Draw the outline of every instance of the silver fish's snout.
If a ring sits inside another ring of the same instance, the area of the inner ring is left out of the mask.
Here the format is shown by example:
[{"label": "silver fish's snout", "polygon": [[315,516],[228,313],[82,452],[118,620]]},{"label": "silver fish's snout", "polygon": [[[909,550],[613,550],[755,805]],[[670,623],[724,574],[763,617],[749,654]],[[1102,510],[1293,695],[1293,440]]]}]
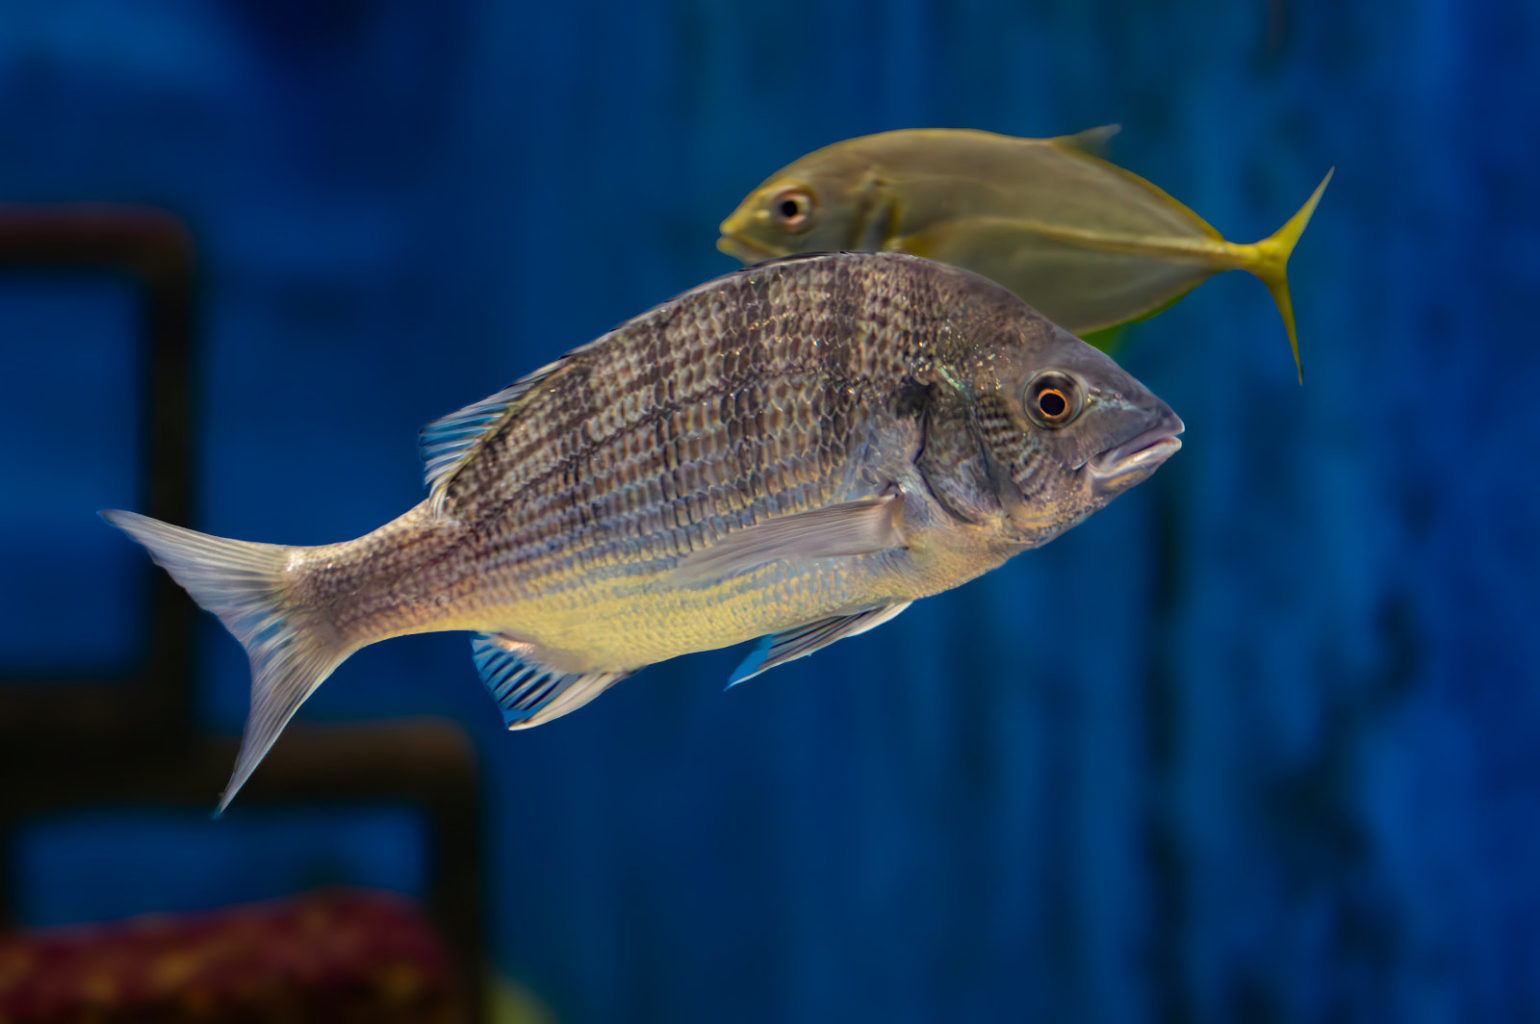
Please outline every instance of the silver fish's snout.
[{"label": "silver fish's snout", "polygon": [[1093,489],[1099,494],[1119,493],[1146,479],[1183,445],[1177,436],[1186,429],[1181,419],[1168,408],[1162,406],[1152,425],[1130,438],[1092,458],[1087,465]]}]

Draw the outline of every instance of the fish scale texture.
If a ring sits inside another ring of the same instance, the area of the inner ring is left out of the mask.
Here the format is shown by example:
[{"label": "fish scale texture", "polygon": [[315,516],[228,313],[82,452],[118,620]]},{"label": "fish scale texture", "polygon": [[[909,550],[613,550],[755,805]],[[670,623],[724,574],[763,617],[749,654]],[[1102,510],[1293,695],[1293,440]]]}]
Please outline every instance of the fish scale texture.
[{"label": "fish scale texture", "polygon": [[[7,4],[0,40],[3,193],[9,202],[86,198],[163,203],[189,219],[206,273],[199,315],[196,526],[258,540],[313,543],[355,536],[424,497],[412,441],[421,426],[735,262],[712,248],[717,223],[766,174],[818,146],[885,128],[958,125],[1038,137],[1120,121],[1110,154],[1241,239],[1265,235],[1332,164],[1339,172],[1291,262],[1307,385],[1296,387],[1272,306],[1256,282],[1225,274],[1129,334],[1120,357],[1188,420],[1187,447],[1153,479],[1062,539],[863,636],[721,694],[737,650],[659,664],[568,719],[510,737],[452,634],[368,648],[306,706],[313,719],[451,713],[475,734],[485,782],[488,959],[528,984],[564,1023],[1056,1021],[1519,1021],[1540,1019],[1540,632],[1534,628],[1540,490],[1524,456],[1540,433],[1534,314],[1540,279],[1535,5],[1494,0],[1459,3],[1040,3],[832,0],[814,7],[674,0],[651,5],[172,3]],[[89,511],[136,500],[134,320],[66,275],[6,280],[2,417],[9,433],[8,580],[3,626],[12,665],[106,663],[145,634],[132,596],[152,567]],[[419,848],[350,823],[247,814],[168,824],[82,812],[17,834],[13,851],[21,917],[55,923],[247,899],[346,875],[413,887]],[[247,661],[207,618],[197,656],[199,719],[228,734],[248,711]],[[46,283],[81,311],[58,330],[23,298]]]},{"label": "fish scale texture", "polygon": [[911,371],[922,342],[880,311],[901,291],[906,302],[923,306],[936,285],[910,264],[877,266],[815,259],[774,265],[728,278],[622,328],[569,356],[448,486],[447,513],[469,523],[495,523],[491,569],[506,561],[527,574],[604,571],[620,563],[649,566],[702,546],[729,525],[745,525],[768,510],[791,511],[819,505],[841,483],[851,444],[864,438],[863,426],[890,417],[900,382]]},{"label": "fish scale texture", "polygon": [[[360,540],[313,550],[305,556],[317,570],[296,583],[308,605],[322,605],[343,634],[356,643],[426,628],[505,629],[572,655],[574,668],[626,669],[820,618],[829,606],[860,601],[862,578],[830,568],[800,573],[773,569],[743,573],[693,593],[637,596],[682,558],[766,519],[877,496],[912,453],[891,449],[898,424],[919,422],[909,402],[918,375],[936,358],[965,359],[990,342],[986,334],[954,334],[950,325],[961,315],[975,326],[1030,312],[1004,290],[972,275],[902,255],[866,254],[780,260],[715,280],[634,319],[509,388],[507,408],[438,480],[431,500]],[[468,408],[469,419],[479,424],[496,397]]]}]

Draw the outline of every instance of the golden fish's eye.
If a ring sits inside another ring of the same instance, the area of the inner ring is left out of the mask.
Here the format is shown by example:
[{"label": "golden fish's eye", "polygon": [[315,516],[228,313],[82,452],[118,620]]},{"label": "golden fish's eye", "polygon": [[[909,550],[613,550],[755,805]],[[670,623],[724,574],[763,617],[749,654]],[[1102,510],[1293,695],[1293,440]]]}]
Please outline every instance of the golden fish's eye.
[{"label": "golden fish's eye", "polygon": [[773,219],[782,229],[796,233],[806,231],[812,225],[813,198],[807,191],[796,187],[782,189],[771,198],[770,209]]},{"label": "golden fish's eye", "polygon": [[1045,371],[1032,378],[1026,386],[1024,395],[1026,411],[1031,420],[1040,426],[1051,429],[1063,427],[1076,419],[1084,407],[1083,391],[1077,380],[1069,375],[1055,371]]}]

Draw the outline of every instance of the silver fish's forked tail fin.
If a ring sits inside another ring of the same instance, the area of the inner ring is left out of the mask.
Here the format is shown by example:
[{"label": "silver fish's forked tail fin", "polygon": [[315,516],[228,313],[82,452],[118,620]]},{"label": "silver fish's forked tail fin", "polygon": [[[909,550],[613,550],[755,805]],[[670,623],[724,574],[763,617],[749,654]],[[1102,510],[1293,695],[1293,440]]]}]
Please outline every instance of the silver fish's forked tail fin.
[{"label": "silver fish's forked tail fin", "polygon": [[249,653],[252,675],[250,709],[236,766],[217,808],[222,812],[259,764],[294,712],[348,654],[330,627],[291,600],[286,571],[295,548],[218,538],[127,511],[109,510],[99,514],[145,547],[155,562],[164,568],[203,608],[216,614]]},{"label": "silver fish's forked tail fin", "polygon": [[1286,274],[1287,262],[1334,173],[1333,167],[1328,172],[1312,194],[1295,214],[1274,234],[1250,246],[1242,247],[1254,253],[1253,257],[1242,266],[1262,281],[1274,299],[1284,323],[1295,361],[1300,383],[1304,381],[1292,305]]}]

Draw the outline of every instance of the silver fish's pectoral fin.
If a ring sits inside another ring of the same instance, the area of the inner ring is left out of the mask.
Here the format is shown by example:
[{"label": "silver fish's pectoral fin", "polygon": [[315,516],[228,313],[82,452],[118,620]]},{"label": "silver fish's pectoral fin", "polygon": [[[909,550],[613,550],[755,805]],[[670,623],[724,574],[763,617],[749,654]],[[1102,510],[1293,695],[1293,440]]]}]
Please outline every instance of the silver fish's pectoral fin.
[{"label": "silver fish's pectoral fin", "polygon": [[877,607],[850,615],[831,617],[763,638],[753,653],[740,664],[729,679],[728,689],[774,667],[808,655],[838,640],[865,632],[893,618],[909,607],[912,602],[902,602]]},{"label": "silver fish's pectoral fin", "polygon": [[573,711],[594,699],[611,686],[630,675],[630,670],[615,672],[568,673],[544,665],[536,645],[500,634],[477,633],[472,639],[473,657],[478,672],[502,711],[508,729],[526,728],[542,724]]},{"label": "silver fish's pectoral fin", "polygon": [[902,496],[896,493],[877,498],[860,500],[769,519],[733,533],[713,545],[685,555],[665,579],[672,585],[687,585],[718,580],[777,560],[837,557],[873,553],[904,546],[894,524]]},{"label": "silver fish's pectoral fin", "polygon": [[441,511],[447,486],[456,473],[478,450],[481,443],[513,415],[524,398],[566,365],[569,359],[563,358],[525,376],[497,393],[426,425],[419,433],[419,450],[425,466],[425,481],[430,491],[431,508],[436,513]]}]

